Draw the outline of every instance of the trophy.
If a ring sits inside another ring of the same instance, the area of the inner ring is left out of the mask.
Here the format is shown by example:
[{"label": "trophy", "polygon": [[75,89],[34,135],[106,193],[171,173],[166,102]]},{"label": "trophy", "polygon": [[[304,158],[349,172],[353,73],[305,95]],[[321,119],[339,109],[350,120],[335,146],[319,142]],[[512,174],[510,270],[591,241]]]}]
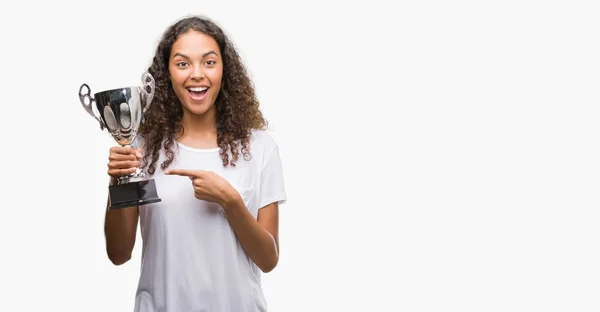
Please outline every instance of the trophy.
[{"label": "trophy", "polygon": [[[155,81],[151,74],[147,72],[142,75],[142,87],[126,87],[98,92],[92,97],[90,88],[86,83],[82,84],[79,90],[79,96],[81,103],[86,111],[99,122],[101,131],[106,129],[118,144],[124,147],[131,147],[136,136],[140,125],[143,121],[143,115],[153,100],[155,89]],[[153,203],[162,201],[158,196],[154,179],[146,179],[141,169],[137,168],[136,172],[128,175],[119,177],[116,184],[109,186],[110,210]],[[93,109],[93,105],[97,109],[98,117]]]}]

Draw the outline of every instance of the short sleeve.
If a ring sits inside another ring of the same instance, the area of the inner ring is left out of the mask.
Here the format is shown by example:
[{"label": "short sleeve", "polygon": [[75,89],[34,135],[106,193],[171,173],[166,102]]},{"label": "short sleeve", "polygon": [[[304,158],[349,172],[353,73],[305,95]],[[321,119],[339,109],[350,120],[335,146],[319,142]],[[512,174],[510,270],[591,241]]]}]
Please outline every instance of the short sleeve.
[{"label": "short sleeve", "polygon": [[287,201],[287,197],[284,184],[282,163],[280,157],[278,145],[275,145],[265,154],[261,172],[260,185],[260,200],[259,209],[265,207],[265,206],[275,202],[282,204]]}]

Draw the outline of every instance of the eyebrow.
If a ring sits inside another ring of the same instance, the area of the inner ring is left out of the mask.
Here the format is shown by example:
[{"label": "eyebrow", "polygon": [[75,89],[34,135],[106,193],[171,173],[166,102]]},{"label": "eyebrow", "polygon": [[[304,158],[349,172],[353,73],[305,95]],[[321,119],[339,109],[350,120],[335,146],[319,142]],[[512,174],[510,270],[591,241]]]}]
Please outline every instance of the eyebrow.
[{"label": "eyebrow", "polygon": [[[213,55],[218,56],[218,54],[214,51],[209,51],[205,53],[202,56],[203,58],[211,54],[215,54]],[[180,56],[188,59],[190,58],[188,56],[178,52],[174,54],[174,57]]]}]

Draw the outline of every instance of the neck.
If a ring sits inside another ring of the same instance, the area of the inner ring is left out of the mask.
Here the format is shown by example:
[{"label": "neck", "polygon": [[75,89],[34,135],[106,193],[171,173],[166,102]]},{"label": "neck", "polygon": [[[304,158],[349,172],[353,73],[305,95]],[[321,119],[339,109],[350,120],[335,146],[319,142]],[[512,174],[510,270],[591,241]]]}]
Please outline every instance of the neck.
[{"label": "neck", "polygon": [[195,115],[185,110],[181,120],[181,124],[183,128],[183,133],[179,133],[178,141],[186,145],[197,148],[208,148],[217,147],[217,140],[216,117],[214,111],[211,110],[201,115]]}]

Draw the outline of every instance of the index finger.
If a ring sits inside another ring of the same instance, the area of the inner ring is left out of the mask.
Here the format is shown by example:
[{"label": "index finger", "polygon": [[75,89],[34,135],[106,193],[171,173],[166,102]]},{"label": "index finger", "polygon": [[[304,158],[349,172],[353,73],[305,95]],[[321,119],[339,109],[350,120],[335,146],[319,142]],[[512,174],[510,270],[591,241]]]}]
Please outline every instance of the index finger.
[{"label": "index finger", "polygon": [[109,159],[112,160],[131,160],[140,159],[142,158],[142,154],[141,149],[137,148],[127,147],[116,146],[118,147],[111,147],[109,154]]},{"label": "index finger", "polygon": [[128,146],[114,146],[110,148],[111,151],[118,154],[127,155],[141,152],[141,149],[139,148],[135,148]]},{"label": "index finger", "polygon": [[196,171],[192,170],[184,169],[170,169],[172,170],[167,170],[164,172],[166,176],[167,175],[177,175],[191,177],[195,177],[198,175]]}]

